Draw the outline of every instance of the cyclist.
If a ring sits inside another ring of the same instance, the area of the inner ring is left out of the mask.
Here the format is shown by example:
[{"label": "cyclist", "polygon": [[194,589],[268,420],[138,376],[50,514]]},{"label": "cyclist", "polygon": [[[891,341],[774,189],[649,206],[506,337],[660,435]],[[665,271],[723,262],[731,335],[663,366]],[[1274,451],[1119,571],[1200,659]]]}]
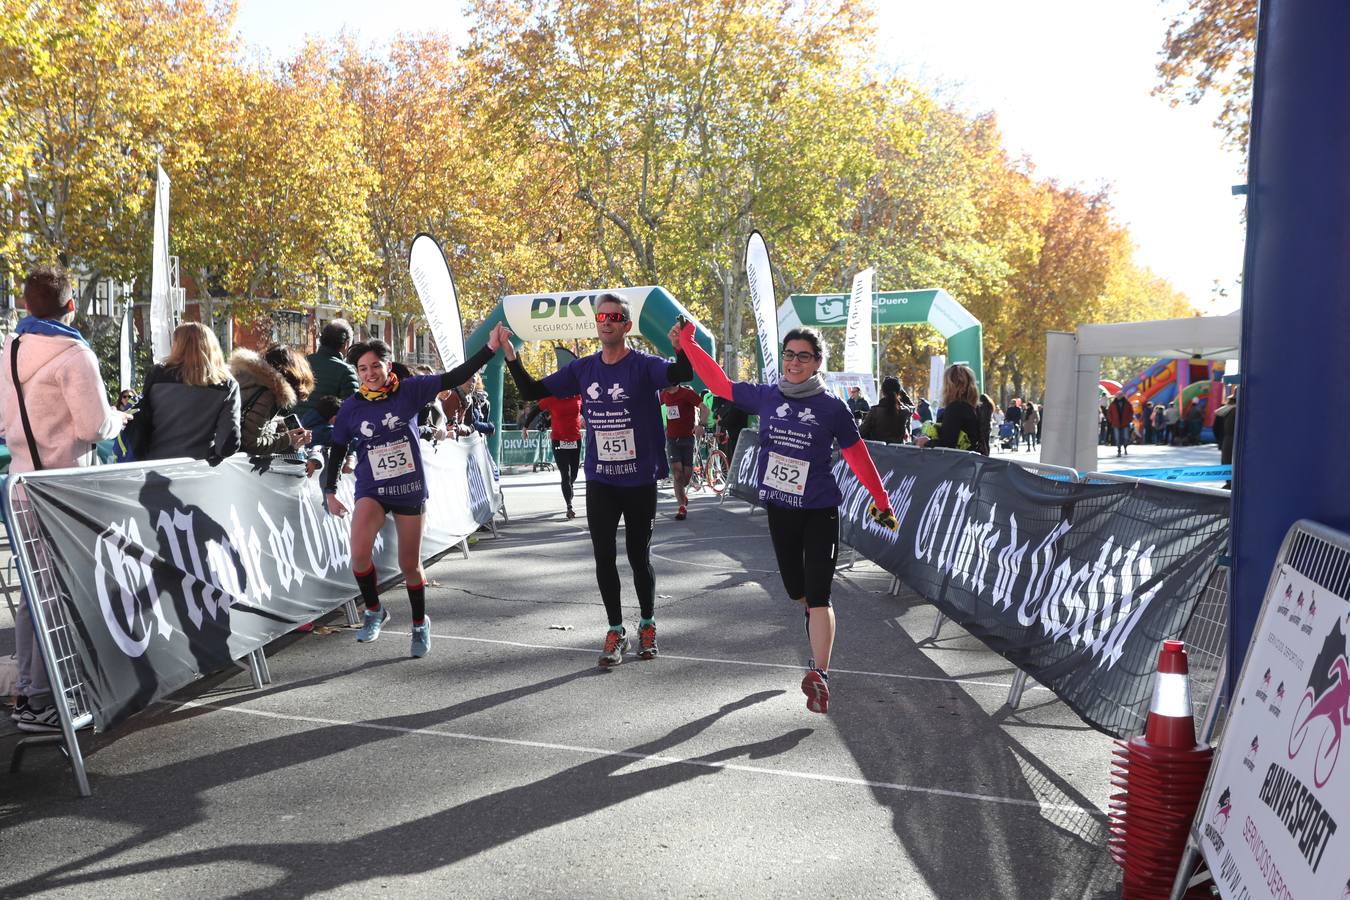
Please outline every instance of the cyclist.
[{"label": "cyclist", "polygon": [[768,513],[769,529],[784,586],[789,596],[806,606],[807,633],[813,656],[801,684],[809,711],[827,713],[829,700],[828,671],[835,632],[835,617],[829,601],[837,555],[838,508],[843,498],[831,470],[831,451],[836,439],[848,464],[874,500],[868,511],[876,523],[892,530],[898,527],[880,478],[848,406],[828,392],[819,371],[822,363],[822,341],[814,329],[791,329],[783,340],[783,374],[778,384],[731,383],[718,364],[692,340],[692,325],[686,325],[680,341],[696,373],[716,394],[759,417],[760,450],[758,467],[759,495]]},{"label": "cyclist", "polygon": [[352,569],[365,606],[358,642],[374,641],[391,616],[379,601],[379,580],[373,560],[374,543],[387,515],[393,514],[397,540],[398,559],[412,609],[411,657],[420,658],[429,653],[430,621],[425,612],[425,577],[422,566],[421,548],[428,492],[421,461],[418,414],[441,393],[462,384],[491,359],[498,346],[495,332],[484,348],[460,366],[439,375],[395,375],[390,347],[380,340],[355,344],[349,354],[361,382],[357,393],[345,399],[335,419],[324,474],[324,491],[329,514],[345,517],[349,510],[336,496],[336,480],[349,444],[355,441],[357,454],[355,499],[351,530]]},{"label": "cyclist", "polygon": [[684,520],[687,516],[687,489],[691,479],[695,462],[695,438],[703,436],[707,419],[707,410],[696,393],[684,383],[670,387],[661,393],[661,403],[665,406],[666,420],[666,451],[669,459],[675,496],[678,507],[675,520]]},{"label": "cyclist", "polygon": [[[586,430],[587,521],[592,543],[599,588],[610,624],[598,662],[603,668],[620,664],[630,644],[624,627],[616,555],[616,534],[620,516],[625,523],[625,542],[641,613],[638,631],[640,660],[654,659],[658,652],[654,614],[655,578],[649,551],[657,504],[657,482],[668,474],[657,391],[692,378],[688,360],[681,351],[675,363],[627,347],[626,337],[634,325],[628,303],[615,294],[601,294],[594,305],[601,351],[575,360],[541,380],[534,380],[515,356],[508,327],[497,327],[511,373],[525,401],[581,394]],[[670,342],[678,346],[678,327],[671,327]]]}]

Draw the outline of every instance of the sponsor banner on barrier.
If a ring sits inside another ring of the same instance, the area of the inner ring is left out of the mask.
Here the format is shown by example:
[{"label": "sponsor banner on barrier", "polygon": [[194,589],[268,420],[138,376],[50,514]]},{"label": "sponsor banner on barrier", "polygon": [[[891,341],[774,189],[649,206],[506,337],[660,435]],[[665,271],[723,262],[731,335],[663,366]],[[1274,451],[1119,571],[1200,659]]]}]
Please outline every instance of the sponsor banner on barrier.
[{"label": "sponsor banner on barrier", "polygon": [[1350,888],[1350,755],[1340,764],[1341,739],[1350,721],[1350,667],[1346,623],[1350,603],[1282,564],[1246,659],[1220,748],[1195,825],[1199,845],[1223,897],[1341,898]]},{"label": "sponsor banner on barrier", "polygon": [[[868,443],[900,526],[893,532],[878,527],[865,516],[870,497],[841,459],[833,469],[844,498],[840,508],[840,540],[892,573],[961,626],[1057,694],[1090,725],[1117,737],[1141,732],[1147,713],[1159,641],[1177,636],[1185,625],[1228,536],[1228,502],[1223,498],[1141,484],[1081,484],[1043,479],[1009,462],[957,451],[928,450]],[[759,436],[747,428],[737,445],[729,490],[739,498],[759,503],[755,479]]]},{"label": "sponsor banner on barrier", "polygon": [[726,490],[731,496],[759,506],[757,474],[759,440],[757,432],[750,428],[744,428],[740,433],[730,461],[730,471]]},{"label": "sponsor banner on barrier", "polygon": [[[317,476],[305,479],[302,466],[274,456],[268,464],[238,455],[213,468],[202,462],[96,467],[77,471],[23,476],[21,481],[51,558],[51,567],[73,628],[68,637],[81,664],[96,725],[103,730],[204,674],[215,671],[357,595],[350,567],[350,519],[328,515]],[[481,436],[422,446],[430,491],[422,553],[429,558],[445,551],[490,519],[501,498]],[[393,520],[389,516],[375,543],[375,563],[382,580],[398,577]],[[353,505],[353,482],[349,475],[339,482],[339,496],[349,508]]]}]

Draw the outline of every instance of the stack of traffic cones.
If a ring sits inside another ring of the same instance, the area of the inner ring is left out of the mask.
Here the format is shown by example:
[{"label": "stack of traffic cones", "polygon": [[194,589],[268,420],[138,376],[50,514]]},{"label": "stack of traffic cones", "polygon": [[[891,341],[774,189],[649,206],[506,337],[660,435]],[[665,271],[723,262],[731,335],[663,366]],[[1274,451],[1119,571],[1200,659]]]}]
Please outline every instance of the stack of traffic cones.
[{"label": "stack of traffic cones", "polygon": [[1183,855],[1188,828],[1192,823],[1213,757],[1211,748],[1197,745],[1190,696],[1187,658],[1182,641],[1165,641],[1160,654],[1154,692],[1144,736],[1116,742],[1111,783],[1120,790],[1111,799],[1109,851],[1124,871],[1122,899],[1167,898]]}]

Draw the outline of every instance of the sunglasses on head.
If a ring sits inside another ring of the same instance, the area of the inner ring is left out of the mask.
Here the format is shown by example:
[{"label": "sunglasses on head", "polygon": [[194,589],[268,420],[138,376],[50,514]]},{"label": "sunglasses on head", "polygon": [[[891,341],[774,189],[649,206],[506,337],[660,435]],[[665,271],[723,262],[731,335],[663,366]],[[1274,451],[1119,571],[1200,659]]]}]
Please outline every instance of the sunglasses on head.
[{"label": "sunglasses on head", "polygon": [[596,312],[595,317],[597,323],[602,323],[606,322],[615,323],[623,323],[628,321],[628,317],[622,312]]},{"label": "sunglasses on head", "polygon": [[796,361],[807,362],[818,358],[817,354],[810,352],[796,352],[789,350],[783,350],[782,355],[784,362],[791,362]]}]

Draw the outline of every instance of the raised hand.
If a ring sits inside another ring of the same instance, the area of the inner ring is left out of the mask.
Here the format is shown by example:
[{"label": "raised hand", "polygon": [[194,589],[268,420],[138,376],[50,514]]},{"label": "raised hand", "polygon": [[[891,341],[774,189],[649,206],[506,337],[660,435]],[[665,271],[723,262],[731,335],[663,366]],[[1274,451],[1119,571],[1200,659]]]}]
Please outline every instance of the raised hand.
[{"label": "raised hand", "polygon": [[681,324],[677,322],[668,333],[668,337],[672,346],[673,350],[677,351],[680,349],[681,333]]},{"label": "raised hand", "polygon": [[500,336],[499,339],[506,360],[512,361],[517,358],[516,352],[511,340],[513,333],[509,327],[503,323],[499,323],[497,327]]},{"label": "raised hand", "polygon": [[898,521],[892,511],[888,509],[884,510],[879,509],[874,503],[869,505],[868,513],[874,523],[889,530],[894,531],[898,528]]}]

